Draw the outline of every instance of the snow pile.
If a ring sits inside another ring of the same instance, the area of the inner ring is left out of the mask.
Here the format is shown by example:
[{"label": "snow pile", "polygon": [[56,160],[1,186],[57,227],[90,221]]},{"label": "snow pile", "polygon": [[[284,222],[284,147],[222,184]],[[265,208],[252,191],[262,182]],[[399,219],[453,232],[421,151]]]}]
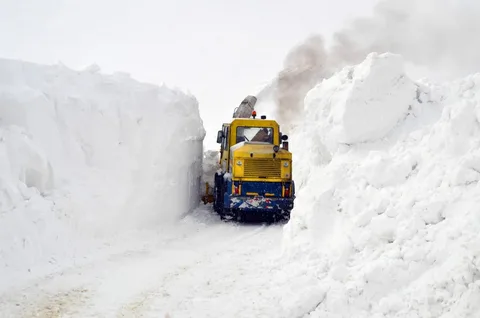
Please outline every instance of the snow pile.
[{"label": "snow pile", "polygon": [[318,295],[319,304],[309,317],[471,317],[480,315],[480,239],[478,235],[480,228],[480,73],[456,82],[440,85],[429,84],[425,81],[412,82],[403,71],[401,57],[390,54],[370,54],[361,65],[346,68],[310,91],[305,100],[305,126],[292,137],[291,147],[297,162],[296,178],[300,184],[295,207],[290,223],[285,227],[285,251],[315,274],[325,292]]},{"label": "snow pile", "polygon": [[[324,142],[333,152],[338,144],[352,144],[371,141],[383,137],[406,115],[411,103],[415,96],[415,85],[402,73],[403,67],[400,56],[377,56],[371,55],[361,64],[355,68],[345,68],[342,74],[331,79],[312,93],[310,101],[311,104],[321,104],[322,111],[314,114],[320,126],[319,133],[322,136],[328,135]],[[323,122],[322,118],[327,118]]]},{"label": "snow pile", "polygon": [[213,150],[208,150],[204,152],[203,161],[203,173],[201,181],[202,181],[202,185],[204,185],[208,182],[213,188],[214,183],[214,179],[215,173],[219,170],[220,166],[219,163],[220,155],[219,151]]},{"label": "snow pile", "polygon": [[97,66],[78,73],[61,65],[47,66],[0,59],[0,286],[4,287],[10,272],[17,272],[23,279],[38,263],[54,263],[68,254],[70,258],[88,251],[87,239],[102,238],[142,229],[157,229],[176,220],[193,209],[198,203],[198,191],[202,170],[202,142],[205,134],[198,110],[197,101],[191,96],[163,87],[140,83],[123,74],[101,75]]}]

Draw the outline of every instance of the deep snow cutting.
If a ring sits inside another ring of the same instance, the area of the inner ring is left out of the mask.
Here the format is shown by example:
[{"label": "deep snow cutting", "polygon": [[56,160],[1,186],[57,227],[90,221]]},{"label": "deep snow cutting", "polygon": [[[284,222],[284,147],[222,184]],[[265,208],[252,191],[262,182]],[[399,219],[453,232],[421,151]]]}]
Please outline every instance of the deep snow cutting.
[{"label": "deep snow cutting", "polygon": [[214,210],[223,218],[227,216],[242,219],[249,214],[261,214],[268,216],[289,218],[290,213],[294,206],[295,190],[294,182],[292,178],[292,154],[288,148],[288,136],[281,133],[279,124],[274,120],[266,119],[266,116],[257,117],[254,107],[257,101],[256,97],[251,95],[246,97],[234,112],[232,122],[222,124],[222,130],[218,131],[217,141],[220,145],[219,169],[215,174],[213,191],[209,194],[210,184],[206,184],[206,192],[202,199],[204,203],[213,202]]}]

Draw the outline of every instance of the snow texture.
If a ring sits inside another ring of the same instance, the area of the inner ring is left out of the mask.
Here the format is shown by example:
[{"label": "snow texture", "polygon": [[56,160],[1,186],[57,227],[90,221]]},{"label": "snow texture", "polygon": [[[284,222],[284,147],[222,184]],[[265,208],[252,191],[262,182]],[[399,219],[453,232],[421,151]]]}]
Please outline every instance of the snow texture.
[{"label": "snow texture", "polygon": [[275,317],[282,318],[301,317],[315,307],[318,295],[325,291],[316,285],[316,280],[313,273],[303,275],[292,280],[290,273],[295,273],[303,267],[282,258],[281,251],[282,223],[269,225],[228,222],[224,222],[214,215],[209,207],[202,205],[173,227],[168,228],[154,236],[136,237],[137,248],[131,249],[96,259],[90,263],[68,269],[43,278],[26,287],[13,288],[0,297],[0,317],[150,317],[154,318],[213,317]]},{"label": "snow texture", "polygon": [[213,150],[208,150],[204,152],[203,161],[203,167],[202,184],[209,183],[209,184],[212,188],[214,184],[214,178],[215,174],[220,168],[219,162],[220,156],[220,155],[219,151]]},{"label": "snow texture", "polygon": [[294,154],[296,167],[297,197],[291,220],[284,228],[284,251],[292,260],[309,266],[308,272],[314,274],[326,293],[318,293],[318,305],[307,317],[372,317],[478,317],[480,313],[480,195],[480,73],[451,83],[431,84],[425,81],[413,81],[405,75],[401,56],[371,53],[360,65],[345,68],[310,91],[305,100],[304,126],[292,135],[290,147]]},{"label": "snow texture", "polygon": [[45,66],[0,58],[0,291],[9,287],[9,283],[17,284],[66,265],[81,261],[83,255],[95,253],[92,249],[96,241],[140,230],[156,230],[179,219],[197,206],[199,186],[202,173],[202,142],[205,134],[196,99],[179,91],[138,82],[123,74],[102,75],[96,65],[80,72],[69,69],[61,65]]}]

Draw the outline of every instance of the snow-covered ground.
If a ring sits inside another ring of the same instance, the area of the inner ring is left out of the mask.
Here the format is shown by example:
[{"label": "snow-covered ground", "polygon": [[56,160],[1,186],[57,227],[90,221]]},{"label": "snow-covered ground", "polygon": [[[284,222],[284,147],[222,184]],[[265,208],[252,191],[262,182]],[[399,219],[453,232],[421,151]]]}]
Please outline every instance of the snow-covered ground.
[{"label": "snow-covered ground", "polygon": [[404,73],[402,57],[390,54],[372,54],[358,66],[348,67],[310,91],[306,98],[304,125],[292,137],[291,148],[294,153],[299,191],[290,223],[285,227],[285,250],[294,262],[310,262],[310,270],[325,289],[325,298],[309,317],[480,317],[480,167],[480,73],[455,82],[441,85],[430,84],[426,81],[413,81]]},{"label": "snow-covered ground", "polygon": [[176,226],[154,238],[149,237],[134,249],[115,254],[38,279],[27,287],[12,289],[0,298],[0,316],[5,317],[168,317],[234,317],[300,317],[317,306],[318,287],[306,273],[300,280],[291,280],[291,273],[297,270],[282,260],[281,249],[282,224],[269,225],[225,223],[212,215],[210,209],[200,208],[180,222]]}]

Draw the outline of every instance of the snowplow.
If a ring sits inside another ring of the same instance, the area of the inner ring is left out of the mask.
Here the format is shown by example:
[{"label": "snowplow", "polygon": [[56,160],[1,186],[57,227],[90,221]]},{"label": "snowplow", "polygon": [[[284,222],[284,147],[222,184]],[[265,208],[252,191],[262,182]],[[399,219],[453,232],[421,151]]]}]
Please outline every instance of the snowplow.
[{"label": "snowplow", "polygon": [[255,96],[248,95],[234,111],[232,122],[223,124],[217,135],[217,142],[220,146],[219,169],[215,174],[213,186],[207,183],[205,187],[206,192],[202,198],[205,205],[209,202],[213,203],[213,209],[223,218],[234,218],[242,220],[251,215],[271,216],[276,219],[281,218],[289,218],[294,205],[295,193],[295,186],[292,177],[292,155],[288,147],[288,136],[281,133],[279,124],[274,120],[267,119],[265,115],[258,118],[254,107],[257,100]]}]

